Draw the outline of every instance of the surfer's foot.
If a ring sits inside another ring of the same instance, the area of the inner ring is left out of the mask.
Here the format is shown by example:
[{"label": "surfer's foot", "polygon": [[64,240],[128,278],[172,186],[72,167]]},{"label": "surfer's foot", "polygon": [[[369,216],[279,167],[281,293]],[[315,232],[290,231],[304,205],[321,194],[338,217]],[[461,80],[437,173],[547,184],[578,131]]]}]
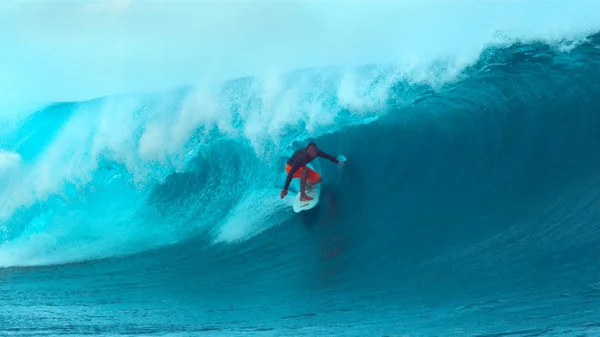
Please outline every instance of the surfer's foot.
[{"label": "surfer's foot", "polygon": [[306,195],[301,195],[300,197],[300,201],[308,201],[313,200],[313,198]]}]

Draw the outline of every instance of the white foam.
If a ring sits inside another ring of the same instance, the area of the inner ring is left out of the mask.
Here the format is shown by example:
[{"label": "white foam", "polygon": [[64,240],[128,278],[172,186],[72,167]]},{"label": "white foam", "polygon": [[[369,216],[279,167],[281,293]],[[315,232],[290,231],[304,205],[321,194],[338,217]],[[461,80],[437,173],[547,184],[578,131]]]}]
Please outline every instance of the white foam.
[{"label": "white foam", "polygon": [[[161,161],[170,156],[180,153],[197,129],[202,126],[207,130],[227,119],[228,114],[224,114],[222,119],[219,114],[220,110],[217,104],[216,94],[209,89],[202,88],[198,88],[194,93],[186,98],[181,107],[175,107],[167,106],[155,108],[154,113],[146,123],[144,127],[145,129],[140,139],[139,152],[142,159],[147,160],[157,160]],[[222,128],[225,124],[219,124]]]},{"label": "white foam", "polygon": [[15,186],[20,183],[21,169],[21,158],[18,153],[6,151],[0,149],[0,196],[2,191],[6,191],[13,188]]},{"label": "white foam", "polygon": [[256,189],[250,188],[244,197],[229,213],[221,224],[215,228],[215,234],[214,243],[227,242],[227,243],[242,242],[252,237],[273,226],[275,226],[290,218],[294,214],[291,209],[290,198],[282,201],[279,197],[280,189],[267,188],[263,189]]},{"label": "white foam", "polygon": [[171,243],[176,240],[176,234],[163,230],[162,225],[154,226],[146,224],[142,229],[139,224],[133,224],[136,220],[133,215],[139,209],[142,198],[137,198],[134,193],[124,191],[120,195],[110,195],[110,202],[85,204],[80,202],[74,207],[67,202],[64,206],[56,205],[52,208],[41,209],[18,234],[10,239],[0,243],[0,267],[43,265],[72,262],[131,253]]},{"label": "white foam", "polygon": [[18,153],[6,151],[0,149],[0,182],[6,182],[14,180],[14,176],[18,171],[20,165],[21,159]]},{"label": "white foam", "polygon": [[[11,215],[14,209],[14,204],[13,199],[15,198],[16,191],[21,181],[22,176],[21,157],[17,153],[1,150],[0,151],[0,220]],[[7,230],[0,221],[1,230]]]}]

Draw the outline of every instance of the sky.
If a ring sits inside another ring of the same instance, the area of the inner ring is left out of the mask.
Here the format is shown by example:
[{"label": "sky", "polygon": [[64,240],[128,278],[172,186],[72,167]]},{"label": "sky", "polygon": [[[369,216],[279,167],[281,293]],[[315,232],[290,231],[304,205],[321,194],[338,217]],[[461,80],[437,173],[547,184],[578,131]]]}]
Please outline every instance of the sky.
[{"label": "sky", "polygon": [[248,75],[260,75],[306,67],[337,66],[348,67],[368,63],[393,63],[410,66],[426,63],[440,57],[474,59],[487,44],[506,36],[531,39],[557,39],[596,30],[600,25],[600,2],[586,1],[400,1],[180,1],[132,1],[122,0],[100,1],[9,1],[0,2],[0,101],[62,101],[81,100],[121,93],[157,91],[188,84],[207,83]]}]

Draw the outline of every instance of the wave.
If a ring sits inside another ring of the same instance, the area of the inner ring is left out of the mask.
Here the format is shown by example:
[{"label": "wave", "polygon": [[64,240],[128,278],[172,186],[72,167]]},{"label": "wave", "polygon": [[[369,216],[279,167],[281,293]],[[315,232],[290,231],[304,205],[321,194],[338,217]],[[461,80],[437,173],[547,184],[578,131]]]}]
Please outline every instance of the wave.
[{"label": "wave", "polygon": [[[489,234],[516,220],[498,215],[495,225],[468,225],[476,219],[483,221],[503,208],[529,208],[520,198],[537,200],[577,177],[590,175],[598,159],[593,150],[597,144],[593,75],[597,71],[598,37],[593,35],[586,39],[552,45],[541,43],[516,43],[487,49],[473,65],[456,74],[446,62],[432,64],[429,72],[447,77],[438,83],[407,76],[402,68],[387,66],[364,66],[349,72],[345,68],[306,69],[271,78],[247,77],[211,86],[186,87],[161,94],[123,95],[76,103],[58,103],[29,114],[1,141],[3,174],[0,215],[4,243],[0,247],[1,266],[52,264],[117,256],[175,244],[208,234],[214,242],[240,242],[294,217],[292,211],[279,199],[285,156],[309,139],[315,139],[325,151],[345,153],[351,164],[342,171],[323,165],[323,175],[346,195],[335,202],[345,209],[360,210],[360,215],[346,221],[356,224],[376,221],[389,240],[400,240],[406,253],[433,256],[444,249],[443,239],[458,233],[466,237]],[[431,244],[428,254],[422,242]]]}]

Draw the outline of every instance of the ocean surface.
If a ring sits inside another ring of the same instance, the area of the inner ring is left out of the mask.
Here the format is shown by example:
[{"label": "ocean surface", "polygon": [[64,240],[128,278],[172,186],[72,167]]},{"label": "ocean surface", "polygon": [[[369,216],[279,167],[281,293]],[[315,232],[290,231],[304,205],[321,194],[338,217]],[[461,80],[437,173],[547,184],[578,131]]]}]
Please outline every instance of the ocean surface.
[{"label": "ocean surface", "polygon": [[[175,86],[167,90],[109,95],[82,100],[53,101],[31,107],[3,105],[0,123],[0,335],[287,336],[598,336],[600,327],[600,34],[593,32],[576,38],[512,40],[488,44],[472,62],[459,66],[449,59],[438,59],[416,74],[395,63],[370,63],[350,68],[336,66],[300,68],[269,77],[248,75],[208,84]],[[349,159],[343,168],[320,158],[313,162],[324,179],[320,204],[312,210],[295,214],[290,206],[299,184],[295,180],[286,199],[280,200],[286,157],[312,140],[331,155],[343,154]]]}]

